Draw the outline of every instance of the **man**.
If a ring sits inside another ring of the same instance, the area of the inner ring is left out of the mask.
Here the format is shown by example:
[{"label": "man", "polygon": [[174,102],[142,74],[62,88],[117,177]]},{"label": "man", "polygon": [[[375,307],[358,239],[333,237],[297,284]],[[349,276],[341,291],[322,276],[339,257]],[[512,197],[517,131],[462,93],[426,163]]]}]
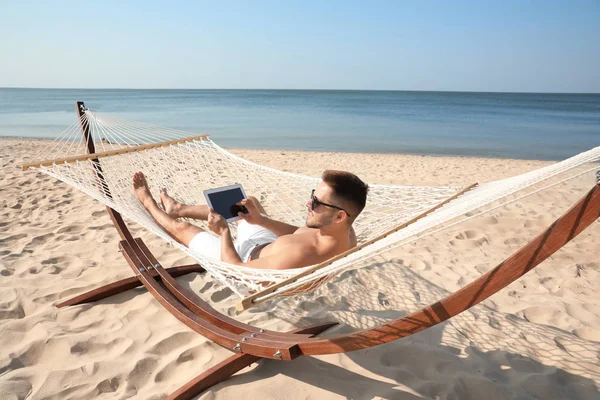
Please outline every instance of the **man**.
[{"label": "man", "polygon": [[[368,186],[354,174],[342,171],[326,170],[322,176],[322,180],[306,203],[307,209],[306,226],[300,228],[269,218],[259,201],[253,197],[242,200],[238,205],[244,205],[248,209],[248,214],[238,213],[243,220],[238,225],[238,241],[234,246],[228,223],[224,218],[205,205],[188,205],[176,202],[163,188],[160,195],[164,210],[160,208],[150,194],[143,172],[136,172],[133,177],[133,186],[136,196],[158,224],[162,226],[174,239],[190,248],[191,250],[222,261],[236,265],[262,269],[286,269],[302,267],[320,263],[356,246],[356,237],[351,224],[365,207]],[[206,220],[209,228],[216,236],[188,222],[177,220],[182,217]]]}]

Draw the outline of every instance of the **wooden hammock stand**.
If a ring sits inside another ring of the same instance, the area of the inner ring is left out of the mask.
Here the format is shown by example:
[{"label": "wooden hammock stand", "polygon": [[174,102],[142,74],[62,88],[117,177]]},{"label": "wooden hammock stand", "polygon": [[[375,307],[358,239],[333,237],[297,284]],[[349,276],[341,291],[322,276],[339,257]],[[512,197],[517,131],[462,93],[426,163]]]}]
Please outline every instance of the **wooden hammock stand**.
[{"label": "wooden hammock stand", "polygon": [[[174,278],[192,272],[201,273],[206,271],[197,264],[164,269],[141,240],[132,236],[120,214],[108,206],[108,212],[121,238],[119,248],[132,269],[134,276],[104,286],[59,303],[58,308],[100,300],[142,285],[172,314],[193,330],[214,342],[236,353],[198,376],[170,395],[167,399],[190,399],[260,359],[292,360],[300,356],[342,353],[381,345],[416,333],[436,325],[472,307],[508,285],[535,267],[567,243],[600,217],[600,172],[596,185],[569,210],[533,240],[492,270],[456,292],[439,301],[409,315],[373,328],[349,334],[325,338],[314,337],[338,323],[318,325],[285,333],[260,329],[237,321],[216,311],[188,289],[179,284]],[[85,110],[84,102],[77,102],[76,107],[88,153],[95,154],[95,147],[85,118],[81,118]],[[92,158],[99,183],[109,193],[98,158]]]}]

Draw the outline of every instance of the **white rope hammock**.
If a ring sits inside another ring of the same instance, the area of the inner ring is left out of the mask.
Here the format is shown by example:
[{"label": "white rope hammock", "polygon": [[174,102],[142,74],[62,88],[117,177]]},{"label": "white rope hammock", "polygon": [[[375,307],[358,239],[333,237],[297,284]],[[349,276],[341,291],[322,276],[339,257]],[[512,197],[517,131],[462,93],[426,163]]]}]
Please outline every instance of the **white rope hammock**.
[{"label": "white rope hammock", "polygon": [[[96,114],[88,110],[49,146],[36,156],[35,160],[45,160],[30,166],[71,185],[133,220],[196,259],[215,278],[224,283],[240,297],[263,290],[269,284],[274,284],[293,277],[310,267],[287,270],[265,270],[242,267],[211,259],[194,252],[172,239],[152,218],[135,196],[132,187],[132,176],[137,171],[143,171],[147,179],[153,196],[158,199],[160,188],[167,188],[175,200],[188,204],[205,204],[203,190],[238,183],[243,185],[247,194],[257,196],[271,217],[298,226],[305,225],[306,209],[304,205],[312,190],[319,183],[320,179],[283,172],[247,161],[224,150],[207,137],[190,138],[186,132]],[[537,183],[584,164],[600,161],[600,146],[569,159],[522,175],[481,185],[469,191],[413,223],[371,244],[308,275],[295,280],[256,300],[261,301],[284,294],[292,294],[313,289],[345,270],[379,253],[405,244],[448,227],[448,222]],[[433,208],[461,192],[463,187],[438,186],[430,187],[371,185],[366,207],[354,224],[359,244],[367,242]],[[84,156],[88,150],[81,136],[81,125],[87,125],[93,138],[106,186],[98,185],[97,164]],[[153,144],[172,141],[172,143],[152,148]],[[203,227],[203,221],[189,221]],[[235,223],[231,229],[235,236]]]}]

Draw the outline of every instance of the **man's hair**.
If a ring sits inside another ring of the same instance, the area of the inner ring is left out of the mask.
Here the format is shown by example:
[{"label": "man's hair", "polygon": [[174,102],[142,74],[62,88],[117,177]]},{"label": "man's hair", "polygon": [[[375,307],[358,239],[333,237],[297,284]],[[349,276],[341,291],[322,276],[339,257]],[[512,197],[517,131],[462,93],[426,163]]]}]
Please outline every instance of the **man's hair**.
[{"label": "man's hair", "polygon": [[364,208],[366,203],[367,195],[369,189],[368,185],[355,175],[349,172],[333,170],[325,170],[322,175],[322,180],[333,189],[335,196],[343,200],[352,204],[354,210],[349,220],[353,221]]}]

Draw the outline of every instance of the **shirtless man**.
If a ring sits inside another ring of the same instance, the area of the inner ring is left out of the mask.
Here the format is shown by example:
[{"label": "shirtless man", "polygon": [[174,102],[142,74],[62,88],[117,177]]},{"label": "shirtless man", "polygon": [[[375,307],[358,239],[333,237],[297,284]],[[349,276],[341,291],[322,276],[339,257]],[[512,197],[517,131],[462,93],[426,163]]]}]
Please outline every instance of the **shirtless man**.
[{"label": "shirtless man", "polygon": [[[356,246],[356,238],[351,224],[365,207],[368,186],[355,175],[348,172],[327,170],[322,174],[322,180],[305,203],[308,209],[305,226],[300,228],[269,218],[257,198],[249,197],[237,204],[246,206],[248,214],[238,213],[243,220],[238,225],[238,241],[234,246],[228,223],[224,218],[206,205],[188,205],[176,202],[163,188],[160,195],[164,211],[157,204],[150,194],[143,172],[136,172],[133,177],[133,186],[136,196],[158,224],[162,226],[174,239],[190,248],[191,250],[225,262],[241,266],[264,269],[286,269],[302,267],[320,263]],[[183,217],[208,221],[208,227],[216,236],[188,222],[177,220]]]}]

